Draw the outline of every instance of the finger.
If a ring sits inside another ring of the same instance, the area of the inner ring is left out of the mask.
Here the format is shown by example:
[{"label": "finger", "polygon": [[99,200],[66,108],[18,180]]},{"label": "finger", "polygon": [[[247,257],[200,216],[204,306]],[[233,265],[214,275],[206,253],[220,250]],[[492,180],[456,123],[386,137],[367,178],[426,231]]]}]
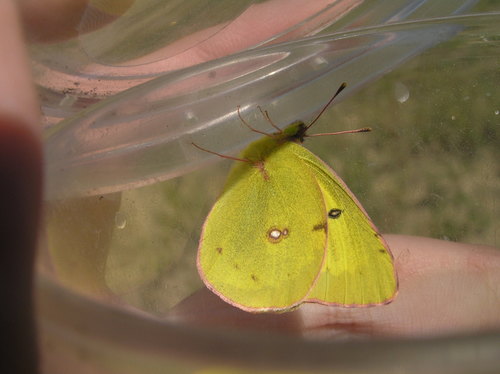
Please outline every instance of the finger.
[{"label": "finger", "polygon": [[300,334],[302,330],[302,317],[298,311],[280,314],[264,313],[249,313],[239,309],[225,302],[207,289],[203,288],[179,304],[166,316],[170,321],[195,325],[228,329],[235,328],[262,331],[277,331],[294,334]]},{"label": "finger", "polygon": [[[354,4],[345,1],[332,5],[331,0],[273,0],[239,7],[233,6],[235,14],[233,20],[227,20],[221,17],[219,21],[207,22],[206,27],[199,29],[197,25],[189,24],[191,16],[186,11],[186,18],[181,18],[173,29],[179,36],[154,52],[154,57],[149,57],[155,61],[162,61],[159,65],[163,71],[176,69],[207,61],[233,53],[264,43],[270,44],[294,39],[298,36],[311,33],[324,25],[315,23],[312,27],[305,20],[317,18],[326,8],[328,16],[321,21],[325,23],[332,22],[333,14],[339,18],[352,9]],[[124,23],[138,27],[138,22],[145,22],[144,27],[148,28],[147,20],[137,19],[136,15],[146,14],[155,7],[131,0],[51,0],[42,2],[37,0],[19,0],[21,13],[28,40],[36,42],[49,42],[69,39],[98,29],[123,16],[127,17]],[[155,34],[150,38],[164,38],[165,36]],[[144,63],[142,59],[133,63]],[[119,45],[119,39],[126,36],[122,35],[116,41]],[[84,50],[86,45],[80,45]],[[131,40],[135,35],[130,35]]]},{"label": "finger", "polygon": [[18,16],[15,6],[11,1],[0,1],[0,44],[2,52],[0,75],[0,113],[11,118],[18,118],[21,123],[32,131],[37,135],[40,133],[38,104],[33,86],[29,61],[25,47]]},{"label": "finger", "polygon": [[[48,0],[44,1],[34,0],[20,0],[19,5],[22,21],[28,40],[35,42],[50,42],[72,38],[80,34],[98,29],[115,20],[132,6],[135,0]],[[85,23],[92,26],[82,28],[82,21],[86,19],[90,21]]]},{"label": "finger", "polygon": [[303,306],[304,320],[304,329],[311,335],[329,333],[345,333],[359,335],[397,336],[416,336],[487,330],[500,327],[500,316],[497,312],[500,308],[500,294],[498,285],[500,281],[500,251],[484,246],[463,244],[426,238],[391,235],[386,235],[386,239],[393,252],[400,282],[399,293],[395,301],[388,305],[370,308],[332,308],[311,304]]},{"label": "finger", "polygon": [[62,0],[50,0],[46,1],[28,0],[20,0],[18,3],[23,26],[28,40],[39,42],[66,39],[76,35],[79,22],[82,15],[87,5],[88,0],[74,0],[70,1]]},{"label": "finger", "polygon": [[15,6],[11,1],[0,1],[0,50],[9,52],[2,54],[0,74],[0,231],[2,246],[0,264],[0,290],[3,300],[0,316],[1,341],[4,352],[2,363],[5,372],[16,373],[36,373],[36,351],[34,330],[32,293],[34,249],[35,249],[41,186],[41,148],[39,138],[38,113],[35,95],[30,80],[29,64],[23,44]]},{"label": "finger", "polygon": [[235,327],[256,330],[269,330],[299,334],[312,338],[332,338],[360,336],[414,336],[463,331],[475,331],[500,327],[500,317],[496,312],[499,308],[499,296],[500,252],[484,246],[468,245],[418,237],[387,235],[385,237],[394,254],[400,285],[399,294],[395,301],[389,305],[366,308],[346,308],[313,304],[304,304],[294,312],[279,314],[250,314],[227,304],[206,289],[201,290],[180,304],[169,314],[169,318],[179,322],[224,328]]}]

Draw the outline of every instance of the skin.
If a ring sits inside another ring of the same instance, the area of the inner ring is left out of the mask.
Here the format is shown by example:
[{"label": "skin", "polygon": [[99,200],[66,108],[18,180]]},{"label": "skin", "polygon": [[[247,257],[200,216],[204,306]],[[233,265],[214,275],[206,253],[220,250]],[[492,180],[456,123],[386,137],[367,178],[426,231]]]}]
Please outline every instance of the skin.
[{"label": "skin", "polygon": [[309,338],[338,338],[366,336],[409,337],[436,335],[457,332],[473,332],[500,329],[500,317],[498,313],[500,306],[500,254],[498,249],[486,246],[461,244],[427,238],[398,235],[384,235],[394,256],[399,280],[399,295],[390,305],[367,308],[351,308],[331,307],[315,304],[304,304],[293,312],[282,314],[250,314],[231,306],[206,289],[199,291],[184,301],[171,313],[170,318],[187,323],[207,326],[234,327],[256,330],[271,330],[305,336]]},{"label": "skin", "polygon": [[[474,331],[500,328],[500,316],[497,312],[500,308],[500,251],[488,247],[445,242],[431,239],[388,235],[386,239],[393,251],[399,273],[400,295],[392,304],[384,307],[357,309],[329,308],[321,305],[307,304],[293,312],[281,315],[265,314],[257,315],[243,312],[225,303],[207,290],[203,290],[186,300],[171,313],[170,318],[192,324],[283,331],[311,337],[357,335],[411,336],[469,330]],[[35,0],[0,0],[0,50],[10,52],[2,54],[0,75],[0,227],[2,238],[0,291],[5,302],[0,310],[1,338],[4,351],[2,366],[4,373],[37,373],[36,337],[33,319],[33,264],[41,204],[42,162],[39,113],[24,39],[42,41],[65,39],[74,35],[75,25],[86,2],[55,0],[44,2],[43,7]],[[232,32],[224,44],[224,35],[220,35],[220,48],[204,54],[206,60],[215,55],[233,52],[240,41]],[[252,26],[252,36],[260,30],[269,32],[270,22],[264,27],[242,21],[241,35],[245,36],[244,26]]]},{"label": "skin", "polygon": [[39,115],[27,57],[14,4],[9,1],[0,1],[0,49],[10,53],[3,53],[0,72],[0,197],[0,229],[2,240],[0,283],[0,291],[4,302],[0,311],[1,345],[4,351],[2,362],[3,371],[14,373],[34,373],[37,367],[34,334],[32,291],[33,263],[40,206],[41,190],[41,153]]}]

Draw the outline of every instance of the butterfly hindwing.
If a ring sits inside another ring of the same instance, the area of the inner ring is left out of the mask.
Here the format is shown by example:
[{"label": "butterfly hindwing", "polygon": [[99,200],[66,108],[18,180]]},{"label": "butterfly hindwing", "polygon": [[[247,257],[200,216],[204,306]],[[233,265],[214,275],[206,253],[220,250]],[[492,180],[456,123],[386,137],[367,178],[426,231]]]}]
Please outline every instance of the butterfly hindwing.
[{"label": "butterfly hindwing", "polygon": [[307,297],[307,301],[345,306],[365,306],[385,304],[393,300],[397,291],[397,280],[394,268],[392,255],[387,245],[360,204],[342,180],[322,161],[302,146],[295,144],[293,148],[293,153],[302,160],[305,166],[314,176],[321,188],[326,206],[326,213],[328,225],[328,240],[326,260],[320,276],[315,286]]}]

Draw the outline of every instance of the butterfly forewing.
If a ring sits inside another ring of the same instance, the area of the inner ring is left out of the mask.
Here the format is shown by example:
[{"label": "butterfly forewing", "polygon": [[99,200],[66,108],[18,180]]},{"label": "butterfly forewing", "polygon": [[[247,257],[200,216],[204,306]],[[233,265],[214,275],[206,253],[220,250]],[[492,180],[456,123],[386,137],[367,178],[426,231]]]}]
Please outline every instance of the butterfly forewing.
[{"label": "butterfly forewing", "polygon": [[[215,204],[205,222],[201,238],[197,261],[199,273],[209,289],[231,304],[248,311],[286,311],[297,305],[309,294],[319,275],[324,262],[327,236],[325,210],[322,189],[313,175],[313,169],[304,167],[304,163],[289,150],[296,144],[285,143],[264,158],[260,165],[242,162],[236,163],[231,172],[222,195]],[[249,147],[258,147],[258,142]]]}]

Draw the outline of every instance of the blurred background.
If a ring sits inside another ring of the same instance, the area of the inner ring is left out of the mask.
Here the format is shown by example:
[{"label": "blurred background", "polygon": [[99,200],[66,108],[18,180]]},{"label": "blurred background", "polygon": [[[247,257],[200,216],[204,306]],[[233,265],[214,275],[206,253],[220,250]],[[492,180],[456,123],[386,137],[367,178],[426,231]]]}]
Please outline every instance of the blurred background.
[{"label": "blurred background", "polygon": [[[309,139],[304,145],[331,166],[346,182],[382,232],[428,237],[457,242],[498,246],[500,174],[499,162],[500,83],[500,10],[497,1],[385,1],[376,6],[372,2],[340,1],[315,5],[295,16],[299,1],[268,1],[230,2],[178,1],[122,2],[92,1],[82,14],[76,33],[62,40],[32,40],[31,52],[44,115],[47,173],[45,228],[42,232],[38,265],[42,300],[42,321],[48,319],[68,290],[83,302],[99,302],[139,313],[136,318],[164,317],[174,306],[204,286],[197,275],[195,260],[201,225],[220,192],[232,162],[191,148],[192,141],[218,152],[235,155],[256,138],[235,116],[239,104],[246,119],[258,129],[272,131],[256,107],[260,105],[280,127],[298,119],[310,121],[344,80],[349,87],[315,125],[313,132],[329,132],[372,126],[372,133]],[[256,19],[253,33],[239,35],[237,26]],[[277,21],[280,27],[267,30],[264,25]]]}]

